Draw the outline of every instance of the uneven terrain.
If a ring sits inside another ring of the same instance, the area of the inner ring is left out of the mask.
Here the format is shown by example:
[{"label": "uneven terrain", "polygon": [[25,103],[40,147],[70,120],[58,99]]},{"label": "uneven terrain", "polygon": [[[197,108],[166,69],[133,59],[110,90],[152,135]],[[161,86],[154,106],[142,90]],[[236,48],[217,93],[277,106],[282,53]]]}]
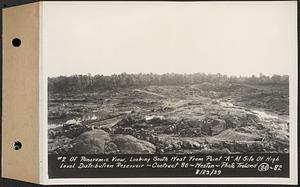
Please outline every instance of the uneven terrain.
[{"label": "uneven terrain", "polygon": [[134,88],[125,88],[88,92],[49,93],[48,104],[48,132],[49,142],[48,146],[49,154],[133,154],[186,153],[190,154],[199,153],[242,153],[289,152],[289,103],[288,84],[253,85],[232,83],[205,83],[182,86],[150,86]]}]

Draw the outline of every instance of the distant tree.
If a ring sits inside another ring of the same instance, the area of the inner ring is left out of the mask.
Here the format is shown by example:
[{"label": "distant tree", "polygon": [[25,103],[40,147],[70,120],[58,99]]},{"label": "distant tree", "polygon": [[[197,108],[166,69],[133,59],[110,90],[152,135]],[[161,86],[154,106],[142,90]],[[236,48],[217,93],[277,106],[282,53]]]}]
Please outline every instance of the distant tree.
[{"label": "distant tree", "polygon": [[289,84],[289,76],[287,75],[279,76],[281,75],[273,75],[272,77],[266,76],[260,73],[259,77],[252,75],[251,77],[247,77],[239,76],[240,77],[232,76],[228,77],[225,75],[219,74],[208,74],[200,73],[188,74],[184,74],[168,73],[160,75],[151,73],[147,74],[131,74],[123,73],[121,74],[114,74],[110,76],[98,75],[92,76],[91,74],[85,75],[62,76],[50,78],[48,78],[48,90],[51,92],[58,92],[81,91],[93,91],[109,89],[114,89],[119,87],[123,88],[130,87],[141,87],[151,85],[155,85],[159,86],[164,85],[181,85],[200,84],[206,82],[227,84],[225,83],[237,83],[260,84]]},{"label": "distant tree", "polygon": [[274,83],[280,83],[281,79],[281,76],[279,75],[275,75],[277,74],[273,75],[271,78],[271,81]]}]

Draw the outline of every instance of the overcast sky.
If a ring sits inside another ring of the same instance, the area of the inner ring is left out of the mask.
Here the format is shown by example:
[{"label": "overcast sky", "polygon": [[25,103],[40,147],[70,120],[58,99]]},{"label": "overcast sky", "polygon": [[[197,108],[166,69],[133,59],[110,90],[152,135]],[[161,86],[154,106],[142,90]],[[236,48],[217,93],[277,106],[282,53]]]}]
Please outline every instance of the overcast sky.
[{"label": "overcast sky", "polygon": [[88,73],[110,75],[124,72],[129,73],[192,73],[196,72],[213,73],[220,73],[230,75],[257,75],[261,72],[266,75],[279,74],[290,74],[297,62],[296,2],[189,2],[183,3],[175,2],[171,3],[165,2],[130,2],[44,2],[42,21],[42,28],[43,34],[42,39],[43,61],[50,77],[62,75],[87,74]]}]

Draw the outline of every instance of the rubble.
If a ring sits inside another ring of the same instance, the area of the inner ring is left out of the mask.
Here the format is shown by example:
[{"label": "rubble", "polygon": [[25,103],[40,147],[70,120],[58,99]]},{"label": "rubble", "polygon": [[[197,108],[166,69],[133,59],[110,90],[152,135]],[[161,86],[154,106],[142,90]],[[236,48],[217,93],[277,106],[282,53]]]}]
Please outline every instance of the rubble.
[{"label": "rubble", "polygon": [[[177,86],[151,86],[144,88],[147,92],[124,89],[109,90],[105,92],[85,93],[71,93],[67,96],[59,95],[49,100],[48,111],[49,109],[48,121],[53,125],[48,129],[49,147],[49,154],[139,154],[165,153],[163,154],[190,153],[209,154],[213,153],[278,152],[289,152],[289,125],[288,120],[275,118],[263,117],[249,106],[258,107],[263,112],[267,109],[272,117],[272,112],[288,114],[286,109],[288,97],[283,91],[275,92],[268,92],[264,90],[245,88],[239,85],[226,85],[211,83],[204,83],[199,85]],[[158,97],[154,92],[165,97]],[[280,90],[282,88],[271,88]]]}]

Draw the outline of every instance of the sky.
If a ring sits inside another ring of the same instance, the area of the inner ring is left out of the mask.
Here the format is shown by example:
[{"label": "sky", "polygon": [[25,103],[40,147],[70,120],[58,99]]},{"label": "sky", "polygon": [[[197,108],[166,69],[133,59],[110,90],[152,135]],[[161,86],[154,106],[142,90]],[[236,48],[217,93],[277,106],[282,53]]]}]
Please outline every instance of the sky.
[{"label": "sky", "polygon": [[248,76],[263,74],[267,75],[280,74],[290,74],[297,66],[297,51],[296,2],[164,2],[44,2],[42,16],[42,59],[49,77],[64,75],[87,74],[100,74],[107,75],[123,73],[194,73],[198,72]]}]

